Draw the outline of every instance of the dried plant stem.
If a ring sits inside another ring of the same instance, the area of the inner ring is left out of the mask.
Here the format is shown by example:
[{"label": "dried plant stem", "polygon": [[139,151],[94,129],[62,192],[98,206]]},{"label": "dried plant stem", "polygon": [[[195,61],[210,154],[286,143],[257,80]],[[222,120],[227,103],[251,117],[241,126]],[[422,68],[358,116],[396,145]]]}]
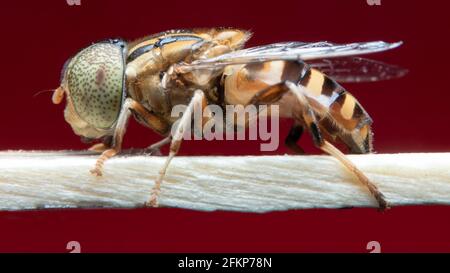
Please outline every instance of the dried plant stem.
[{"label": "dried plant stem", "polygon": [[[376,207],[376,203],[365,188],[334,158],[327,156],[285,156],[193,157],[177,157],[172,161],[163,184],[160,202],[161,206],[177,207],[200,210],[227,210],[261,212],[299,208]],[[103,207],[125,208],[140,207],[147,201],[156,176],[166,157],[144,156],[125,156],[113,158],[105,164],[104,176],[99,178],[91,175],[89,171],[98,156],[74,152],[10,152],[0,152],[0,210],[17,210],[47,208],[80,208]],[[385,195],[392,206],[414,204],[450,204],[450,153],[424,153],[422,154],[387,154],[353,155],[349,157]]]}]

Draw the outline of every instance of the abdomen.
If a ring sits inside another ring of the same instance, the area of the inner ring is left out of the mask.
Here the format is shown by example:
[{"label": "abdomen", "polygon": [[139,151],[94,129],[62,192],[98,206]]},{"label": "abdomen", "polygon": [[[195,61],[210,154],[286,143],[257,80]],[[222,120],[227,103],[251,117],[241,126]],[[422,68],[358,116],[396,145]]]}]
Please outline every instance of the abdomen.
[{"label": "abdomen", "polygon": [[[304,87],[309,102],[315,112],[324,137],[333,141],[340,140],[345,143],[353,153],[369,153],[372,149],[372,135],[371,128],[372,120],[360,104],[354,97],[335,81],[319,71],[311,68],[302,61],[272,61],[263,63],[250,64],[228,67],[225,71],[226,76],[225,85],[225,103],[230,104],[241,104],[246,105],[256,93],[272,85],[285,81],[293,82]],[[278,103],[280,107],[280,116],[291,118],[293,108],[297,106],[296,99],[291,93],[286,93]]]},{"label": "abdomen", "polygon": [[316,108],[321,108],[327,110],[321,117],[320,123],[322,130],[327,132],[331,138],[338,138],[344,142],[353,153],[367,153],[372,151],[372,135],[371,128],[372,120],[368,114],[354,96],[347,91],[334,80],[317,70],[305,66],[305,74],[298,83],[305,87],[310,99],[310,103]]}]

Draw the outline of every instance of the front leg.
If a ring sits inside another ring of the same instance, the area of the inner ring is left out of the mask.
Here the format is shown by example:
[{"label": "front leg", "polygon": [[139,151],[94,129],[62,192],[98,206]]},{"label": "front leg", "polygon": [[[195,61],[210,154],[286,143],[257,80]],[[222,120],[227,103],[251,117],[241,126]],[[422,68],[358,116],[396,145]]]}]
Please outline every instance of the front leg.
[{"label": "front leg", "polygon": [[[155,181],[154,187],[152,189],[150,198],[146,205],[154,207],[158,207],[158,201],[159,195],[161,191],[161,185],[169,165],[171,161],[175,156],[178,152],[181,145],[182,139],[185,133],[187,127],[191,122],[194,111],[196,105],[201,105],[202,113],[207,105],[205,95],[201,90],[196,90],[188,106],[183,114],[172,135],[169,155],[164,164],[161,168]],[[205,122],[203,120],[203,125]]]},{"label": "front leg", "polygon": [[149,126],[159,132],[163,132],[167,130],[168,124],[167,124],[159,118],[146,110],[141,104],[131,98],[127,98],[124,103],[116,125],[112,139],[112,143],[111,147],[103,151],[100,157],[98,158],[94,168],[90,171],[93,175],[100,176],[102,175],[103,167],[105,161],[114,156],[120,152],[122,147],[123,137],[125,133],[127,124],[132,111],[144,119]]},{"label": "front leg", "polygon": [[128,121],[131,114],[130,110],[136,102],[130,98],[127,98],[124,103],[117,122],[114,132],[112,143],[112,147],[103,151],[99,158],[98,158],[94,168],[90,171],[93,175],[98,176],[102,176],[103,165],[105,161],[119,153],[121,149],[123,137],[125,133]]}]

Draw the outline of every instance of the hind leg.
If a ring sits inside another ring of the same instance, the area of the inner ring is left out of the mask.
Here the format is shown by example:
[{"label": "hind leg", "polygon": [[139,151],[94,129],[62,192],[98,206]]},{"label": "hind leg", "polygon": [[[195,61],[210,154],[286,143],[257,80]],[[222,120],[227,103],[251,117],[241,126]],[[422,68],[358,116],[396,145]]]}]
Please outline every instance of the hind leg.
[{"label": "hind leg", "polygon": [[[293,113],[293,117],[298,125],[300,124],[307,128],[313,139],[315,146],[339,160],[362,184],[366,186],[374,198],[377,200],[380,210],[388,209],[389,205],[384,196],[372,182],[341,152],[330,143],[323,138],[321,132],[316,116],[316,114],[310,105],[306,97],[302,86],[299,86],[289,81],[276,84],[256,93],[250,103],[257,105],[260,104],[269,104],[277,102],[282,96],[288,92],[292,93],[297,101],[297,106]],[[288,138],[291,143],[299,134],[299,129],[294,129],[293,136],[289,137]]]},{"label": "hind leg", "polygon": [[294,118],[304,122],[312,136],[315,144],[320,149],[336,158],[351,172],[356,176],[361,183],[367,187],[370,192],[377,201],[379,205],[380,210],[386,210],[389,206],[389,205],[384,196],[374,184],[370,182],[366,175],[361,171],[340,151],[330,143],[322,138],[318,123],[314,112],[310,106],[302,89],[303,87],[287,82],[290,91],[294,93],[301,107],[301,112],[294,113]]},{"label": "hind leg", "polygon": [[305,154],[304,150],[299,146],[297,142],[301,137],[304,131],[304,127],[300,124],[296,122],[292,126],[285,140],[285,145],[289,148],[296,154]]}]

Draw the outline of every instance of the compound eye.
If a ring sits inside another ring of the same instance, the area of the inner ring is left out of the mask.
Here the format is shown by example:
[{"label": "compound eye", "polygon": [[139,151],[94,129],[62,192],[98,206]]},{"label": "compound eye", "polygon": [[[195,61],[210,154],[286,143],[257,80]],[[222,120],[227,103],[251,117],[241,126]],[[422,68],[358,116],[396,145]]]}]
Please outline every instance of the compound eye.
[{"label": "compound eye", "polygon": [[66,77],[66,82],[69,95],[75,110],[80,118],[92,126],[98,129],[108,129],[112,127],[116,121],[120,112],[124,96],[124,74],[125,70],[124,57],[124,50],[119,43],[113,43],[101,42],[90,46],[77,54],[70,62],[67,68]]}]

